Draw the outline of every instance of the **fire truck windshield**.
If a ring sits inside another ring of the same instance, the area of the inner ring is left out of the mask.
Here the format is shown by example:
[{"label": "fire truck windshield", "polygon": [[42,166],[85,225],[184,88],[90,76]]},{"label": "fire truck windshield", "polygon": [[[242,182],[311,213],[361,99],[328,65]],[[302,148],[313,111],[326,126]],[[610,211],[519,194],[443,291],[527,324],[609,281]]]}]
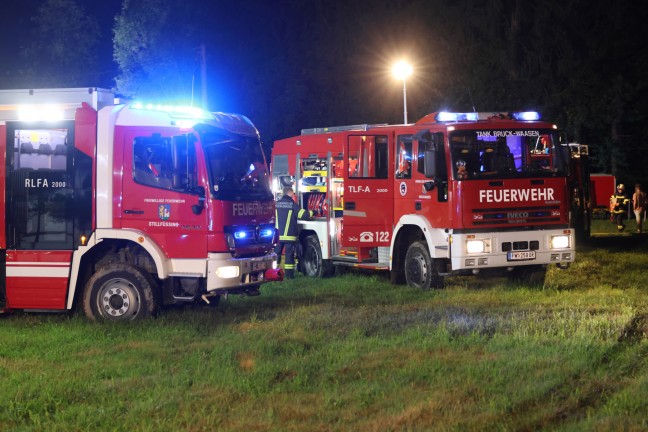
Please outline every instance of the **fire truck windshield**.
[{"label": "fire truck windshield", "polygon": [[465,180],[491,178],[546,177],[563,176],[566,172],[567,161],[563,160],[563,152],[558,151],[560,145],[558,133],[554,130],[525,128],[521,129],[499,130],[493,129],[471,130],[459,130],[449,133],[449,139],[453,173],[456,180]]},{"label": "fire truck windshield", "polygon": [[272,200],[273,196],[270,187],[269,176],[260,142],[254,137],[210,133],[203,136],[203,141],[210,181],[212,195],[217,199],[229,201],[247,201]]}]

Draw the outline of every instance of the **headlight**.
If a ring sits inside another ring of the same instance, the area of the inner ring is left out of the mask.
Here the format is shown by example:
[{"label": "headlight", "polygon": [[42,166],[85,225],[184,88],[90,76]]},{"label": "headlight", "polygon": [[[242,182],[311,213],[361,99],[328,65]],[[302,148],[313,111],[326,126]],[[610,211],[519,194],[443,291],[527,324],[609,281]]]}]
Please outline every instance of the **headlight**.
[{"label": "headlight", "polygon": [[466,250],[468,254],[476,254],[481,253],[490,252],[490,240],[479,239],[481,240],[466,240]]},{"label": "headlight", "polygon": [[571,245],[570,244],[569,236],[565,235],[556,235],[551,237],[550,244],[552,249],[562,249],[567,248]]},{"label": "headlight", "polygon": [[216,276],[223,279],[234,278],[239,276],[239,268],[236,266],[223,266],[225,267],[220,267],[216,269]]}]

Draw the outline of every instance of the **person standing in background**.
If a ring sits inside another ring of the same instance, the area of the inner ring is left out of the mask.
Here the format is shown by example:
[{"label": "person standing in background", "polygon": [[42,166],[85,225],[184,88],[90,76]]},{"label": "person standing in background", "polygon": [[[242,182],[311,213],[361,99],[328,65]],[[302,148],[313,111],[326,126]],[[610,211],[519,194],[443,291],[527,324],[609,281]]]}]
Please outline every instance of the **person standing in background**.
[{"label": "person standing in background", "polygon": [[625,228],[624,222],[627,215],[627,211],[629,200],[625,192],[625,188],[623,184],[619,184],[614,195],[610,198],[613,220],[616,225],[619,232],[623,232]]},{"label": "person standing in background", "polygon": [[633,208],[637,224],[637,228],[636,232],[641,234],[642,230],[642,226],[646,216],[646,208],[648,203],[648,199],[645,192],[642,191],[640,184],[636,184],[634,193],[632,197]]}]

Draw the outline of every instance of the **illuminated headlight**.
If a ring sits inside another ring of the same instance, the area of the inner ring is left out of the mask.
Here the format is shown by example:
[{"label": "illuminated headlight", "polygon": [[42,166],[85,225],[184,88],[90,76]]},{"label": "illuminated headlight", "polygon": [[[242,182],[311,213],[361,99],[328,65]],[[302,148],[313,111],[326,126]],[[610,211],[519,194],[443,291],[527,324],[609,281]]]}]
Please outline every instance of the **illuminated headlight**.
[{"label": "illuminated headlight", "polygon": [[231,235],[233,234],[226,233],[225,236],[226,243],[230,250],[233,251],[235,248],[235,243],[234,236]]},{"label": "illuminated headlight", "polygon": [[234,233],[234,238],[237,239],[243,239],[247,238],[247,232],[243,231],[238,231]]},{"label": "illuminated headlight", "polygon": [[490,239],[480,239],[478,240],[472,239],[466,241],[466,251],[468,254],[489,253],[490,251]]},{"label": "illuminated headlight", "polygon": [[561,249],[568,248],[570,244],[569,236],[565,235],[556,235],[551,237],[550,244],[552,249]]},{"label": "illuminated headlight", "polygon": [[226,279],[238,277],[239,275],[239,267],[235,266],[223,266],[225,267],[220,267],[216,269],[216,276],[220,278]]}]

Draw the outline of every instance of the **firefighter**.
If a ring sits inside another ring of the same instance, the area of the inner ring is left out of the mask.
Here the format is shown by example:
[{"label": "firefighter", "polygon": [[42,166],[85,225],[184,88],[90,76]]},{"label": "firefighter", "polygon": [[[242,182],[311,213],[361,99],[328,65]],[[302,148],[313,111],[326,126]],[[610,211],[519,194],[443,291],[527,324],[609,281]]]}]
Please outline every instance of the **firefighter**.
[{"label": "firefighter", "polygon": [[281,256],[285,247],[285,278],[290,279],[294,277],[295,263],[295,247],[298,239],[297,224],[297,220],[311,220],[313,211],[301,209],[300,205],[295,200],[293,187],[285,187],[283,190],[283,195],[276,203],[276,220],[275,224],[279,234],[279,242],[276,247],[275,251],[278,257],[278,263],[281,264]]},{"label": "firefighter", "polygon": [[623,184],[619,184],[614,195],[610,198],[613,221],[616,225],[619,232],[623,232],[625,228],[624,222],[626,218],[626,214],[628,206],[629,200],[625,192],[625,188]]}]

